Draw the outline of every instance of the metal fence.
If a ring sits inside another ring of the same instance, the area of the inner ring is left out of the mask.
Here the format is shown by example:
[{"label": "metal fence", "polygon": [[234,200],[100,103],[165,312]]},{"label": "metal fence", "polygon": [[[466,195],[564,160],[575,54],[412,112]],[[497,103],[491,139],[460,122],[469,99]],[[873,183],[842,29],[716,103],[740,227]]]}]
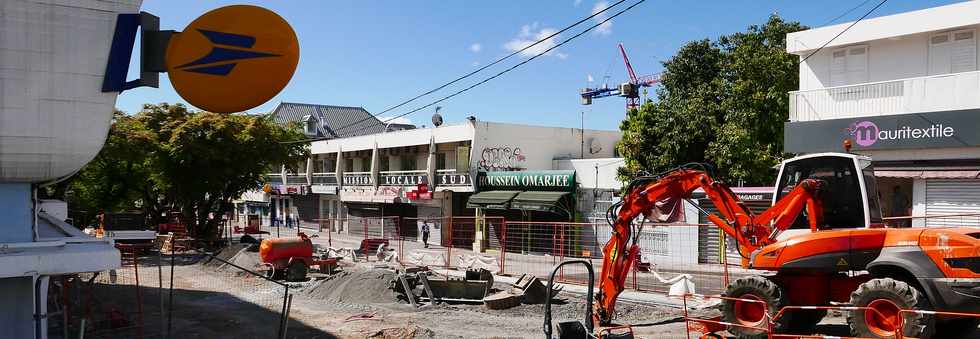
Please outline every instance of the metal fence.
[{"label": "metal fence", "polygon": [[48,326],[49,338],[140,338],[175,338],[184,336],[205,337],[222,337],[230,326],[234,326],[237,333],[247,332],[263,338],[282,338],[287,330],[289,305],[291,296],[287,285],[267,278],[261,274],[211,254],[197,246],[189,245],[185,248],[198,248],[179,252],[162,252],[151,246],[135,246],[117,245],[122,255],[122,266],[116,269],[62,276],[52,279],[49,290],[49,312]]}]

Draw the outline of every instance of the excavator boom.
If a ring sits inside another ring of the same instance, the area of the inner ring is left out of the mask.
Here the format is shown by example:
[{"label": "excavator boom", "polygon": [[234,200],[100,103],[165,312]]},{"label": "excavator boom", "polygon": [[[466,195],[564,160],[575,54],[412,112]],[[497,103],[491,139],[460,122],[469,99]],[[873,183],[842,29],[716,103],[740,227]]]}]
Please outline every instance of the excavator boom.
[{"label": "excavator boom", "polygon": [[595,311],[593,315],[600,324],[608,324],[612,319],[616,300],[625,287],[625,281],[640,250],[634,232],[640,232],[641,224],[634,231],[635,219],[643,215],[649,215],[658,202],[670,199],[686,199],[695,189],[702,188],[707,197],[717,208],[718,214],[709,214],[707,219],[737,241],[740,253],[749,253],[774,242],[778,234],[792,225],[799,213],[806,209],[811,229],[816,230],[821,223],[822,208],[816,196],[822,185],[822,181],[811,179],[804,180],[763,213],[756,215],[725,185],[712,179],[705,171],[686,168],[670,172],[660,178],[642,178],[631,183],[614,221],[611,240],[603,247],[603,264],[599,279],[600,290],[596,297]]}]

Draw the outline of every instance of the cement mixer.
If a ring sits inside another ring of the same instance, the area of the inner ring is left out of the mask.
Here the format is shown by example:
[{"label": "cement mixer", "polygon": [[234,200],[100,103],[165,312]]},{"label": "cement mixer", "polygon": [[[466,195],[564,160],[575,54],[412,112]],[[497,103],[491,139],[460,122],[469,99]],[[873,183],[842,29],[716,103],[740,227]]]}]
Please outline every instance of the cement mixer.
[{"label": "cement mixer", "polygon": [[331,274],[336,267],[338,258],[324,258],[313,255],[313,245],[309,237],[301,231],[296,237],[286,237],[266,239],[261,242],[259,249],[260,259],[267,269],[268,275],[276,280],[284,278],[288,281],[304,281],[310,268],[315,266],[322,273]]}]

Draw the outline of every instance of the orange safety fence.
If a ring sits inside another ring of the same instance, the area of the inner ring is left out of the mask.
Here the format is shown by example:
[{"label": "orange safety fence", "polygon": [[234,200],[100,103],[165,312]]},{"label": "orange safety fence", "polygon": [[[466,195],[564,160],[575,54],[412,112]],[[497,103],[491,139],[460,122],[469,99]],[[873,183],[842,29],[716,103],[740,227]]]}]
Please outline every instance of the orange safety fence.
[{"label": "orange safety fence", "polygon": [[[771,337],[772,329],[772,316],[769,312],[769,305],[764,301],[756,299],[748,299],[719,296],[687,293],[682,296],[683,302],[685,325],[687,338],[689,339],[692,332],[700,333],[702,336],[723,330],[729,327],[736,327],[753,330],[761,331]],[[726,300],[762,304],[764,312],[760,321],[761,324],[745,324],[722,321],[719,317],[710,319],[690,317],[688,302],[689,297],[695,297],[707,300]]]}]

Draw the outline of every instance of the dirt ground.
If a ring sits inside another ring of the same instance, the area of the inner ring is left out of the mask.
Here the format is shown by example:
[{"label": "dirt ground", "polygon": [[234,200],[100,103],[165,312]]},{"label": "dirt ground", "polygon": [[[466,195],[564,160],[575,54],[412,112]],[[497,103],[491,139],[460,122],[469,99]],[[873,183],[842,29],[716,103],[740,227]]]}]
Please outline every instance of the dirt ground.
[{"label": "dirt ground", "polygon": [[[522,305],[506,310],[488,310],[480,303],[445,303],[414,308],[388,287],[393,276],[392,270],[375,267],[377,263],[345,263],[339,273],[304,282],[288,283],[292,298],[287,338],[543,338],[543,305]],[[227,265],[185,259],[174,266],[174,312],[169,320],[161,311],[166,290],[148,288],[143,293],[146,322],[144,337],[160,337],[169,322],[176,338],[274,338],[278,328],[283,287],[248,275]],[[620,301],[617,305],[617,322],[632,324],[637,338],[687,338],[682,309]],[[583,319],[586,300],[584,295],[562,291],[552,307],[553,322]],[[842,336],[849,335],[842,316],[832,314],[814,329],[814,333]],[[227,249],[217,257],[242,265],[256,262],[258,254],[240,246]],[[116,289],[102,298],[125,300],[133,295],[132,286],[117,284],[106,287]],[[157,286],[159,282],[155,268],[140,268],[142,286]],[[133,338],[133,332],[117,331],[113,334],[91,337],[108,338]],[[710,317],[719,315],[718,310],[710,308],[693,313],[695,316]],[[498,283],[495,287],[504,288],[505,284]]]}]

